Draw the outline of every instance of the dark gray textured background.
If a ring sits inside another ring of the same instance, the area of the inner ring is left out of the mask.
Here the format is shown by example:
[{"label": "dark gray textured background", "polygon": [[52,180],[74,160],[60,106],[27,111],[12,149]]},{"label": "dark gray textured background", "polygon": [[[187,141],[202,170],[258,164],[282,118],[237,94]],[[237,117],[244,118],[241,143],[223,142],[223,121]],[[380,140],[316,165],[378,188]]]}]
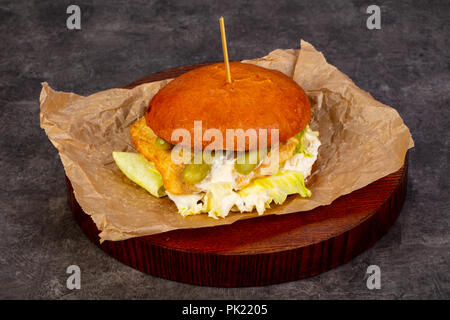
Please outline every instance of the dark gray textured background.
[{"label": "dark gray textured background", "polygon": [[[450,92],[450,1],[371,1],[382,8],[382,29],[370,31],[366,27],[366,4],[361,1],[222,1],[218,3],[208,1],[81,1],[1,1],[0,6],[0,216],[0,298],[40,298],[61,299],[98,298],[221,299],[260,298],[264,299],[355,298],[450,298],[449,188]],[[263,287],[232,289],[198,287],[155,278],[134,270],[114,260],[89,242],[73,219],[66,200],[64,172],[56,150],[39,127],[39,104],[40,82],[47,81],[53,88],[85,95],[124,84],[151,73],[182,65],[222,59],[218,22],[219,15],[225,16],[230,58],[234,60],[263,56],[275,48],[298,48],[300,38],[304,38],[325,54],[326,58],[379,100],[397,109],[412,132],[416,147],[411,151],[407,199],[400,217],[389,233],[373,247],[347,264],[318,276],[300,281]],[[69,31],[66,27],[66,9],[69,4],[79,4],[82,12],[82,31]],[[73,291],[66,289],[66,267],[72,264],[80,265],[82,273],[82,289]],[[371,291],[366,288],[366,268],[372,264],[380,265],[382,275],[382,289]]]}]

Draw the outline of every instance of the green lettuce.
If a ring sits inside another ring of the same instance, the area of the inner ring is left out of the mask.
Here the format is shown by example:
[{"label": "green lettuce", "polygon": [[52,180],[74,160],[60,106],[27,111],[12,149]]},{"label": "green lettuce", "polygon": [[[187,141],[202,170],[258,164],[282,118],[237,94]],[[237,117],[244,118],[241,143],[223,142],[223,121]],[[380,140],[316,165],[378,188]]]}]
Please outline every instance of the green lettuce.
[{"label": "green lettuce", "polygon": [[113,158],[118,167],[128,178],[146,190],[155,197],[161,197],[166,195],[161,175],[153,163],[149,161],[142,155],[138,153],[124,152],[113,152]]},{"label": "green lettuce", "polygon": [[262,178],[258,178],[251,182],[251,184],[238,192],[234,192],[230,183],[222,182],[211,184],[208,191],[203,199],[204,205],[202,212],[208,212],[209,216],[214,218],[225,217],[232,208],[236,208],[240,211],[252,211],[255,207],[259,214],[263,214],[264,210],[270,207],[270,203],[283,204],[289,194],[298,194],[305,198],[311,197],[311,191],[305,185],[303,176],[299,171],[281,171],[274,175]]},{"label": "green lettuce", "polygon": [[299,141],[294,151],[294,154],[301,153],[306,157],[313,157],[313,153],[312,155],[308,150],[309,143],[310,143],[306,136],[307,135],[315,136],[315,137],[319,136],[319,132],[317,131],[312,131],[309,126],[308,124],[301,132],[295,135],[295,136]]},{"label": "green lettuce", "polygon": [[266,207],[273,201],[277,204],[282,204],[290,194],[298,194],[306,198],[311,197],[311,192],[305,185],[303,175],[297,171],[285,170],[287,171],[281,171],[274,175],[262,178],[258,178],[252,181],[250,185],[238,192],[238,194],[245,198],[251,196],[252,194],[264,192],[267,196]]},{"label": "green lettuce", "polygon": [[210,184],[208,190],[205,195],[203,200],[204,204],[203,212],[208,212],[208,215],[213,218],[223,217],[227,216],[232,207],[241,200],[237,193],[233,191],[232,185],[228,182],[219,182],[217,183]]}]

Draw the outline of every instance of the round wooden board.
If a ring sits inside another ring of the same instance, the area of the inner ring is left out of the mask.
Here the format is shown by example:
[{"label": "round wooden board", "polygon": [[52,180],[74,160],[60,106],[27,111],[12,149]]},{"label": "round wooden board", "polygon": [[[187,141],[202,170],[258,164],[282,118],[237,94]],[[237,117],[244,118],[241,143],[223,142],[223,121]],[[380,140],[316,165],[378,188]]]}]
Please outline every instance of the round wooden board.
[{"label": "round wooden board", "polygon": [[[405,198],[407,179],[407,156],[404,166],[399,170],[363,188],[335,200],[331,205],[320,207],[310,211],[281,215],[273,215],[238,221],[230,225],[206,228],[177,230],[159,234],[120,241],[107,241],[99,243],[99,232],[89,215],[83,212],[75,198],[70,181],[66,178],[69,201],[74,217],[88,238],[106,252],[120,261],[134,268],[152,275],[172,280],[198,285],[231,287],[267,285],[295,280],[315,275],[343,264],[370,247],[387,232],[400,213]],[[171,78],[208,63],[175,68],[151,75],[128,84],[123,88],[131,88],[139,84]]]}]

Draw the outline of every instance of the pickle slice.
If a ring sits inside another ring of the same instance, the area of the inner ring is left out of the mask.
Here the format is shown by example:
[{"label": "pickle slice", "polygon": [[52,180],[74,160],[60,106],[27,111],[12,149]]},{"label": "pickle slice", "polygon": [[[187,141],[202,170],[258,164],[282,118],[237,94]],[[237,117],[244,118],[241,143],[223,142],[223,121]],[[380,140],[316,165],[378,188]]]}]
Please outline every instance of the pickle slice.
[{"label": "pickle slice", "polygon": [[160,150],[168,150],[172,148],[173,146],[173,145],[161,138],[157,137],[155,140],[155,142],[157,146]]},{"label": "pickle slice", "polygon": [[252,151],[243,152],[237,156],[235,165],[234,166],[235,170],[239,173],[245,175],[249,174],[252,171],[258,166],[260,159],[259,152],[256,150]]},{"label": "pickle slice", "polygon": [[211,165],[203,162],[203,163],[198,164],[192,163],[187,164],[185,168],[183,169],[182,176],[185,181],[192,184],[196,184],[200,182],[207,176],[211,169]]}]

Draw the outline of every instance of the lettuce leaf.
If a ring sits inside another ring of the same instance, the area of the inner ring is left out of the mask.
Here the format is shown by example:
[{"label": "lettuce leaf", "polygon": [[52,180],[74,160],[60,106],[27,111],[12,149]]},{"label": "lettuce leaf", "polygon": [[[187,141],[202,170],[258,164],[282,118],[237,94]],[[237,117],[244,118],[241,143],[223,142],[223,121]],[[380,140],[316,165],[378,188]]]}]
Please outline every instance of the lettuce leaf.
[{"label": "lettuce leaf", "polygon": [[259,215],[262,215],[267,208],[269,208],[272,201],[277,204],[283,204],[289,194],[298,194],[306,198],[311,196],[311,191],[307,189],[304,183],[303,176],[299,171],[279,171],[276,175],[256,179],[247,187],[237,192],[233,191],[232,185],[228,182],[219,182],[210,184],[209,189],[203,197],[201,194],[183,195],[173,195],[168,193],[169,198],[174,201],[181,215],[185,216],[203,213],[208,213],[209,216],[216,219],[226,217],[231,210],[235,208],[242,212],[251,212],[255,207]]},{"label": "lettuce leaf", "polygon": [[182,216],[186,216],[198,214],[205,212],[204,209],[205,207],[201,201],[204,195],[202,194],[196,194],[176,195],[166,192],[168,196],[175,204],[179,212]]},{"label": "lettuce leaf", "polygon": [[160,174],[153,163],[149,161],[142,155],[138,153],[124,152],[113,152],[113,157],[115,162],[121,171],[131,180],[146,190],[155,197],[161,197],[166,195],[162,178]]},{"label": "lettuce leaf", "polygon": [[233,190],[231,183],[227,182],[218,182],[216,183],[210,184],[207,193],[205,194],[204,201],[205,207],[204,209],[206,213],[207,211],[209,216],[216,219],[220,217],[224,218],[235,204],[240,201],[240,196],[235,192]]},{"label": "lettuce leaf", "polygon": [[308,151],[309,143],[308,135],[316,137],[320,136],[318,131],[312,131],[309,126],[308,124],[301,132],[295,135],[295,136],[299,141],[294,151],[294,154],[302,153],[305,157],[313,157],[312,153]]},{"label": "lettuce leaf", "polygon": [[[266,209],[272,201],[278,204],[283,204],[289,194],[298,194],[308,199],[312,195],[310,190],[306,188],[304,181],[303,174],[297,171],[285,170],[287,171],[281,171],[274,175],[262,178],[255,179],[250,185],[238,192],[238,193],[243,199],[245,204],[246,199],[251,200],[255,198],[255,195],[261,194],[266,195],[258,198],[260,199],[265,199],[264,206]],[[259,214],[263,213],[261,200],[257,200],[254,204]]]}]

